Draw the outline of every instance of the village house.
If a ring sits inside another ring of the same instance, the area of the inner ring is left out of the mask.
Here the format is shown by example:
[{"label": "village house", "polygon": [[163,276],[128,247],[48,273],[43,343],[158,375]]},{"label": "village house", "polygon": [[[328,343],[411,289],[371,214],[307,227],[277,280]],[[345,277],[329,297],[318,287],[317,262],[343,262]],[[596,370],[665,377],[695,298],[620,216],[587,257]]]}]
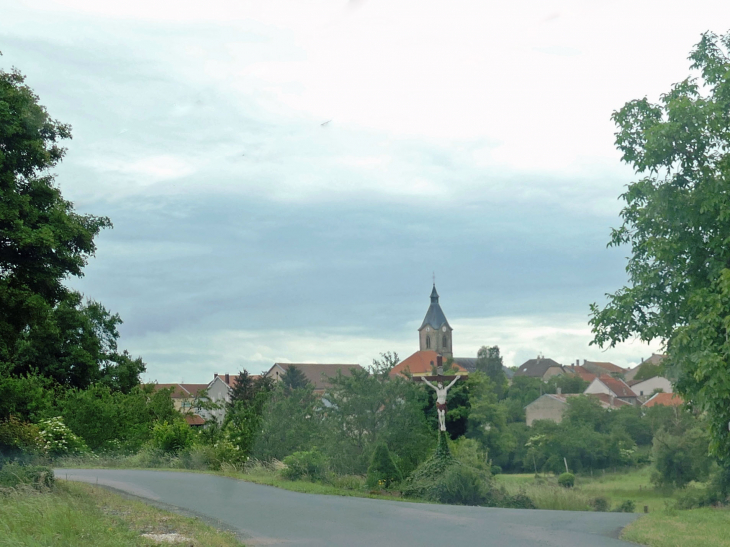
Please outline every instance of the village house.
[{"label": "village house", "polygon": [[340,372],[346,376],[351,375],[353,370],[365,370],[358,364],[322,364],[300,363],[276,363],[263,375],[277,382],[281,381],[281,377],[285,374],[289,366],[294,366],[302,372],[308,381],[314,388],[315,393],[322,395],[330,384],[329,379],[336,376]]},{"label": "village house", "polygon": [[652,354],[651,357],[645,360],[642,357],[641,363],[632,369],[628,370],[624,375],[624,379],[628,382],[633,381],[640,370],[640,369],[646,365],[652,365],[657,366],[661,364],[666,357],[666,355],[660,354]]},{"label": "village house", "polygon": [[562,365],[551,359],[539,355],[534,359],[530,359],[521,365],[514,374],[514,376],[525,376],[539,378],[546,382],[553,376],[562,375],[566,373]]},{"label": "village house", "polygon": [[[587,396],[582,394],[544,394],[533,402],[525,406],[526,420],[527,426],[532,426],[535,421],[540,420],[549,420],[559,423],[562,421],[564,411],[567,407],[567,401],[569,397],[583,396]],[[598,401],[602,408],[613,409],[623,406],[630,405],[630,403],[624,401],[603,393],[588,395]]]},{"label": "village house", "polygon": [[[595,375],[598,377],[605,375],[609,375],[615,377],[622,376],[627,370],[609,362],[596,362],[584,360],[582,368]],[[578,365],[578,361],[576,361],[576,365]]]},{"label": "village house", "polygon": [[638,398],[636,394],[623,380],[607,375],[602,375],[591,382],[584,392],[586,394],[605,394],[635,405],[639,404]]},{"label": "village house", "polygon": [[646,400],[658,390],[665,393],[673,393],[673,387],[671,381],[664,377],[660,376],[654,376],[654,377],[638,381],[628,382],[631,388],[642,400]]}]

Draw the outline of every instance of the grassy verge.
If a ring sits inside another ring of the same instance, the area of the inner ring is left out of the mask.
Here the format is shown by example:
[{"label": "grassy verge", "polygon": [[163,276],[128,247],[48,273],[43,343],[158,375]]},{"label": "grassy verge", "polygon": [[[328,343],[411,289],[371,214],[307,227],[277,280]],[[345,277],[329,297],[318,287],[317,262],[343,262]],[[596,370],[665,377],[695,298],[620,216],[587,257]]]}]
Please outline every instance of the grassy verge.
[{"label": "grassy verge", "polygon": [[730,528],[730,510],[726,509],[702,508],[685,511],[666,511],[651,513],[629,525],[621,532],[621,539],[655,547],[730,547],[730,536],[727,532]]},{"label": "grassy verge", "polygon": [[159,510],[137,501],[127,499],[103,489],[84,484],[59,481],[53,491],[39,492],[31,489],[11,490],[4,491],[0,500],[0,547],[30,547],[50,545],[57,547],[74,547],[83,546],[106,547],[150,546],[163,544],[163,537],[145,537],[141,534],[180,534],[176,537],[187,546],[238,547],[242,545],[232,534],[218,531],[194,518],[185,517]]}]

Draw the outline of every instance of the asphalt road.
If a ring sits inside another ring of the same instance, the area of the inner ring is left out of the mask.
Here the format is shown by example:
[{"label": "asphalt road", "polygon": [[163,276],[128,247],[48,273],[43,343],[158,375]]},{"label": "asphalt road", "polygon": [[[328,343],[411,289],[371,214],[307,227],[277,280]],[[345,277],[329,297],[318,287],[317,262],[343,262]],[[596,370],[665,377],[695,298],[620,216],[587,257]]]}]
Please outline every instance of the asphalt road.
[{"label": "asphalt road", "polygon": [[481,545],[499,547],[554,546],[565,547],[609,547],[633,545],[616,539],[620,530],[638,516],[634,514],[505,509],[422,504],[361,498],[304,494],[207,474],[137,470],[56,469],[56,478],[96,483],[162,504],[174,506],[216,522],[221,526],[236,531],[247,545],[367,546],[430,547],[449,547],[453,545]]}]

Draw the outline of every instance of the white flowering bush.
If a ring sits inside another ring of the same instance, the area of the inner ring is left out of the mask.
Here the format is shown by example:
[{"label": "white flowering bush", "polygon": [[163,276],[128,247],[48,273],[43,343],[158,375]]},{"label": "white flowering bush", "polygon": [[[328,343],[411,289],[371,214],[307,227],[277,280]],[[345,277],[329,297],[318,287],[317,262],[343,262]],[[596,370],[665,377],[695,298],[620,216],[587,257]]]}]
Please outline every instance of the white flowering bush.
[{"label": "white flowering bush", "polygon": [[42,447],[45,452],[52,456],[56,456],[87,453],[89,450],[84,441],[70,430],[64,423],[62,417],[56,417],[43,420],[38,424],[40,429],[39,433],[42,440]]}]

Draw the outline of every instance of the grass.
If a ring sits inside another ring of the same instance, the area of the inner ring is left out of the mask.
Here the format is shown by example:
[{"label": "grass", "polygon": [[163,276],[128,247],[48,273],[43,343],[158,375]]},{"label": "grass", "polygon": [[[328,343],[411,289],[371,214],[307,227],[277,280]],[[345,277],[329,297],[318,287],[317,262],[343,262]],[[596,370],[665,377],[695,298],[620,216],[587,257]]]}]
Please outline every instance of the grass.
[{"label": "grass", "polygon": [[730,510],[726,509],[702,508],[685,511],[666,511],[651,513],[639,519],[628,526],[621,532],[621,539],[655,547],[704,547],[708,546],[719,547],[730,547],[730,536],[727,532],[730,528]]},{"label": "grass", "polygon": [[525,491],[535,502],[539,509],[592,510],[591,501],[600,497],[606,498],[611,510],[627,500],[635,502],[635,512],[643,512],[646,505],[649,512],[663,511],[673,506],[676,496],[670,492],[656,490],[650,483],[651,468],[645,467],[637,470],[612,473],[596,473],[594,477],[586,476],[577,476],[575,488],[567,489],[558,486],[556,477],[549,475],[537,477],[532,474],[500,474],[495,477],[498,483],[503,485],[512,494],[519,490]]},{"label": "grass", "polygon": [[176,533],[184,537],[186,546],[237,547],[243,546],[231,533],[218,531],[194,518],[185,517],[157,509],[141,502],[124,498],[105,489],[79,483],[59,481],[53,491],[39,492],[29,488],[4,490],[0,499],[0,547],[36,547],[52,545],[56,547],[76,547],[83,546],[106,547],[121,547],[161,545],[161,541],[143,537],[142,534],[167,534]]}]

